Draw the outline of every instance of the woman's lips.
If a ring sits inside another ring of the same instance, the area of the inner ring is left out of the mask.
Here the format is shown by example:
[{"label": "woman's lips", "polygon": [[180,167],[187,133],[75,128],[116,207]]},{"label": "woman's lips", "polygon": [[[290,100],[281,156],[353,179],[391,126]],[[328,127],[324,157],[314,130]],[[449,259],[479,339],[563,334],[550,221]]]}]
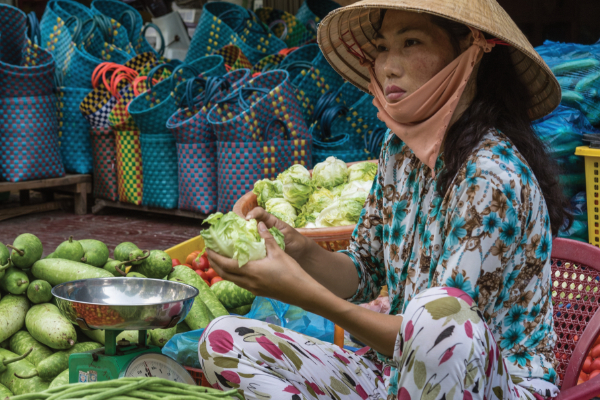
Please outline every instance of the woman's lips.
[{"label": "woman's lips", "polygon": [[386,87],[385,94],[388,99],[393,101],[398,100],[403,97],[406,92],[406,91],[399,87],[394,85],[389,85],[391,86]]}]

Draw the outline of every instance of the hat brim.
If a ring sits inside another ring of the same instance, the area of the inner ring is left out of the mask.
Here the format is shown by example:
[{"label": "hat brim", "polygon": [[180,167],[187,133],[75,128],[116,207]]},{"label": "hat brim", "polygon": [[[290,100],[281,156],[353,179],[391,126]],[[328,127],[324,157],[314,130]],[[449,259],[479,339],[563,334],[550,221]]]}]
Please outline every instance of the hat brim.
[{"label": "hat brim", "polygon": [[509,16],[494,0],[471,0],[468,5],[464,4],[467,0],[459,1],[438,0],[434,1],[412,0],[364,0],[352,5],[334,10],[319,24],[317,37],[320,48],[328,62],[340,75],[363,91],[368,93],[368,86],[370,79],[367,67],[361,65],[359,59],[348,51],[346,46],[350,43],[354,43],[373,60],[376,56],[376,50],[372,40],[376,32],[375,27],[379,22],[379,9],[393,9],[434,14],[476,28],[510,44],[510,55],[520,79],[527,87],[529,94],[527,102],[528,114],[532,121],[551,113],[561,102],[561,88],[550,69]]}]

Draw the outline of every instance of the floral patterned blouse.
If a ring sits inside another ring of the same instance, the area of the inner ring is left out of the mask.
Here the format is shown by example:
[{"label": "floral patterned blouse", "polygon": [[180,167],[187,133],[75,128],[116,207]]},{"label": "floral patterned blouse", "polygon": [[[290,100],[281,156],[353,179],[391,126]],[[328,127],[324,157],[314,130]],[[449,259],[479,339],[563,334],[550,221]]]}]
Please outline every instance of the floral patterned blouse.
[{"label": "floral patterned blouse", "polygon": [[[444,197],[438,196],[430,169],[419,161],[408,147],[395,134],[389,134],[381,153],[378,173],[347,252],[353,260],[360,276],[358,292],[349,300],[356,303],[368,302],[376,298],[382,286],[387,284],[392,315],[403,313],[411,299],[426,288],[442,286],[456,287],[470,294],[476,302],[502,351],[509,373],[516,378],[541,378],[552,383],[556,381],[554,346],[553,311],[551,300],[551,229],[545,201],[537,182],[525,160],[507,138],[493,130],[485,136],[462,167]],[[443,167],[443,154],[437,160],[435,172],[437,179]]]}]

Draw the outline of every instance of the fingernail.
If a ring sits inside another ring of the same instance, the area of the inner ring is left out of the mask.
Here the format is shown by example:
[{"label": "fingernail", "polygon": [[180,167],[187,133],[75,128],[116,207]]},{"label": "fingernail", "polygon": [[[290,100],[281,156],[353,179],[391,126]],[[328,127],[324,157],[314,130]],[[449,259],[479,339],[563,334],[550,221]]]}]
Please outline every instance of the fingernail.
[{"label": "fingernail", "polygon": [[247,220],[248,220],[252,219],[252,215],[251,214],[247,214],[245,218]]},{"label": "fingernail", "polygon": [[261,221],[258,225],[259,232],[260,231],[267,231],[267,229],[266,225],[262,222]]}]

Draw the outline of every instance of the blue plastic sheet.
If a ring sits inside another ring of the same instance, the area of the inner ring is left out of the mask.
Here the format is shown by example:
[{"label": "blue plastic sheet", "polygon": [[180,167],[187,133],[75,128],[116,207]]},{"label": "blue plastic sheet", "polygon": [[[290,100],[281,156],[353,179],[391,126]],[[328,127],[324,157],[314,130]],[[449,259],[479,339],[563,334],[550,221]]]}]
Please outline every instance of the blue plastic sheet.
[{"label": "blue plastic sheet", "polygon": [[[262,297],[258,297],[254,300],[251,311],[243,317],[262,321],[293,330],[329,343],[333,343],[334,329],[334,323],[322,317],[299,308],[279,301]],[[198,353],[198,343],[204,330],[200,329],[175,335],[162,349],[162,353],[173,358],[182,365],[195,368],[201,368]]]},{"label": "blue plastic sheet", "polygon": [[573,215],[574,219],[573,223],[570,229],[565,229],[566,225],[560,230],[558,236],[586,242],[588,242],[589,233],[588,230],[588,224],[587,201],[585,192],[580,192],[573,197],[570,201],[571,204],[570,211]]}]

